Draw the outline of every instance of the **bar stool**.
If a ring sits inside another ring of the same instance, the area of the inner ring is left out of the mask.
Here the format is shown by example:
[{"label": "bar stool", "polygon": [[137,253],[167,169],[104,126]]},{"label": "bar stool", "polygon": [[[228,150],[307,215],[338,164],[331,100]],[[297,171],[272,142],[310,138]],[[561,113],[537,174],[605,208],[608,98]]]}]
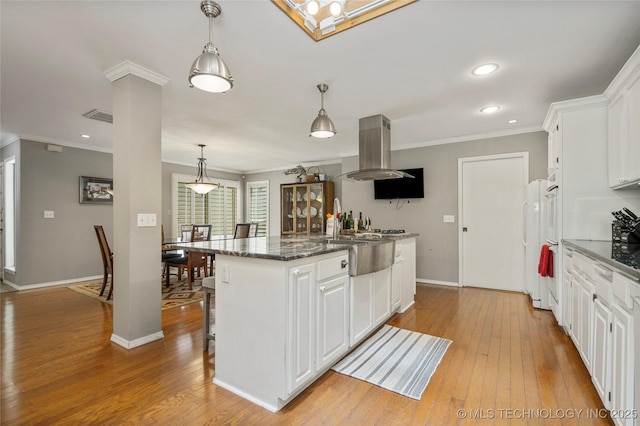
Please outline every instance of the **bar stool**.
[{"label": "bar stool", "polygon": [[215,324],[212,328],[210,316],[211,308],[211,301],[210,296],[215,294],[215,274],[214,276],[210,276],[202,278],[203,300],[203,351],[208,351],[209,340],[215,340]]}]

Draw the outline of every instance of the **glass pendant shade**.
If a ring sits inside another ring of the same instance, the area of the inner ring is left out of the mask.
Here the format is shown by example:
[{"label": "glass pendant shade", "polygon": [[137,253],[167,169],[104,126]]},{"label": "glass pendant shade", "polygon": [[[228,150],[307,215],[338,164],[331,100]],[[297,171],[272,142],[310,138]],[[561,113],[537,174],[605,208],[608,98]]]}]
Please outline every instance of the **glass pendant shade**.
[{"label": "glass pendant shade", "polygon": [[324,93],[329,89],[328,85],[324,84],[318,84],[317,87],[321,94],[321,108],[318,115],[312,123],[310,130],[310,136],[318,138],[328,138],[334,136],[336,133],[336,129],[332,121],[329,117],[324,107]]},{"label": "glass pendant shade", "polygon": [[201,10],[209,20],[209,41],[205,46],[201,55],[196,58],[191,67],[188,78],[189,82],[192,86],[204,91],[215,93],[221,93],[230,90],[233,86],[233,79],[227,66],[220,56],[217,47],[212,43],[213,24],[213,20],[222,13],[219,5],[211,0],[203,0],[201,4]]},{"label": "glass pendant shade", "polygon": [[198,173],[195,182],[186,183],[185,186],[199,194],[206,194],[212,190],[216,189],[220,186],[218,184],[205,181],[205,176],[208,181],[208,177],[206,174],[206,159],[203,155],[203,149],[205,145],[200,144],[201,152],[201,156],[198,160]]}]

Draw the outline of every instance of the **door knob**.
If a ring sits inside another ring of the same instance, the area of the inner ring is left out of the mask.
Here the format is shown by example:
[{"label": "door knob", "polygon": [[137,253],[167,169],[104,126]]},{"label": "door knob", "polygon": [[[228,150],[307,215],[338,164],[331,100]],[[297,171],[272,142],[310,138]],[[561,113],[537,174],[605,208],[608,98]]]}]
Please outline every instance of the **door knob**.
[{"label": "door knob", "polygon": [[468,228],[467,227],[463,227],[462,230],[463,232],[467,232]]}]

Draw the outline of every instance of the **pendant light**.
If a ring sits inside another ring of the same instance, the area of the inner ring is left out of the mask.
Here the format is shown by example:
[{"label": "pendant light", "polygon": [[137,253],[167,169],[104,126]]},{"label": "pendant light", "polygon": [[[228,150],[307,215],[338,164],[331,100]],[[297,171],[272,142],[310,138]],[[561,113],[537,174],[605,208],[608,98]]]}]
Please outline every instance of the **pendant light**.
[{"label": "pendant light", "polygon": [[201,55],[194,61],[189,74],[189,83],[193,86],[204,91],[218,93],[225,92],[233,87],[233,79],[228,68],[220,56],[217,47],[212,43],[213,23],[213,19],[221,14],[221,7],[216,3],[210,0],[203,0],[201,4],[201,10],[209,19],[209,41],[205,46]]},{"label": "pendant light", "polygon": [[321,94],[321,108],[316,118],[313,122],[311,126],[310,132],[310,136],[318,138],[328,138],[334,136],[336,132],[335,126],[327,114],[324,108],[324,93],[328,90],[329,86],[325,84],[318,84],[317,87]]},{"label": "pendant light", "polygon": [[198,172],[196,180],[194,182],[186,183],[185,186],[199,194],[206,194],[212,190],[219,188],[219,184],[204,181],[205,176],[209,181],[206,171],[206,164],[205,159],[203,153],[203,149],[206,145],[200,144],[198,145],[201,149],[201,156],[198,160]]}]

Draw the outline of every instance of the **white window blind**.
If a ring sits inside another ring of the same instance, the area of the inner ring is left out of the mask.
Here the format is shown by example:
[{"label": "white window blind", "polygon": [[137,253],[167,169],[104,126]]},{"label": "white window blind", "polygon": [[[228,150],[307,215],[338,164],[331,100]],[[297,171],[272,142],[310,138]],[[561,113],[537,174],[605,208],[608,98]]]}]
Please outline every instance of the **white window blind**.
[{"label": "white window blind", "polygon": [[248,222],[258,222],[258,231],[257,236],[268,236],[269,210],[269,181],[261,181],[259,182],[247,182],[247,198],[248,210],[247,214]]}]

